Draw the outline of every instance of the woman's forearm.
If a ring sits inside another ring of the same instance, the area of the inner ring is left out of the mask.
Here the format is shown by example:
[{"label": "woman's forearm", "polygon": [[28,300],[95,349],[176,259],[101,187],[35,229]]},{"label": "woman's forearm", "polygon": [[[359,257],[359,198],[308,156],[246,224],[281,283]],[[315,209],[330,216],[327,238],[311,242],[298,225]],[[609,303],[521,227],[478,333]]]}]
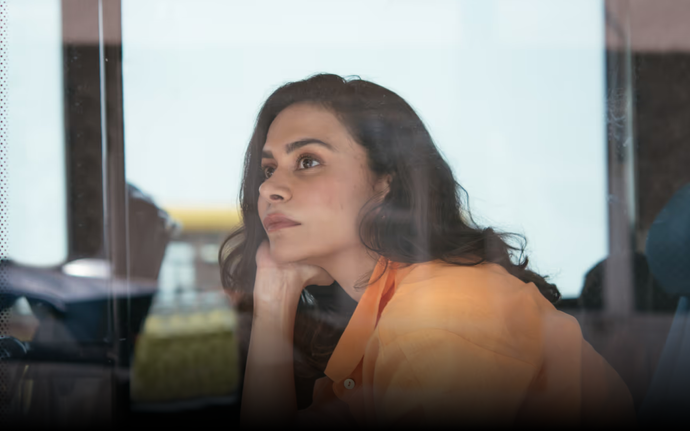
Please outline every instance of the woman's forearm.
[{"label": "woman's forearm", "polygon": [[[296,288],[294,281],[272,277],[257,277],[255,292],[254,313],[243,386],[241,420],[243,426],[256,427],[264,425],[284,425],[291,424],[297,411],[293,363],[293,337],[295,317],[299,296],[294,294]],[[270,292],[270,295],[261,296],[261,292]]]}]

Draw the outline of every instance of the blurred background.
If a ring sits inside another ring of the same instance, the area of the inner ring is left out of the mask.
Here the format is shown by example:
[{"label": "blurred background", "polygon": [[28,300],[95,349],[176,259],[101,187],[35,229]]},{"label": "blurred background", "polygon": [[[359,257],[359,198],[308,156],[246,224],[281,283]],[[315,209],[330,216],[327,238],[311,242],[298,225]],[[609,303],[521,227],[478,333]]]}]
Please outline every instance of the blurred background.
[{"label": "blurred background", "polygon": [[[565,298],[556,306],[578,318],[586,339],[610,362],[628,384],[638,409],[643,408],[685,291],[663,277],[675,269],[650,265],[647,240],[655,219],[690,180],[690,101],[690,8],[687,2],[626,0],[385,0],[224,2],[217,0],[4,0],[2,22],[4,33],[6,157],[8,188],[2,294],[4,358],[0,362],[8,377],[6,404],[22,421],[31,416],[63,424],[155,420],[237,411],[241,369],[237,352],[238,313],[219,283],[218,250],[223,239],[239,224],[238,199],[244,154],[261,104],[278,86],[322,72],[361,77],[396,91],[418,112],[470,198],[472,215],[483,225],[526,236],[531,267],[555,283]],[[76,419],[79,409],[92,412]]]}]

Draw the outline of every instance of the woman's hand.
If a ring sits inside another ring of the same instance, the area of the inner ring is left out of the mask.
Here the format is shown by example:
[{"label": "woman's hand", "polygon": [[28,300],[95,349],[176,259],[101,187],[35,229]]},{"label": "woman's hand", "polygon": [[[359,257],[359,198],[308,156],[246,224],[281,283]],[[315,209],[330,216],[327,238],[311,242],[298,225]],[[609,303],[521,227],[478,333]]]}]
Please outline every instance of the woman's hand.
[{"label": "woman's hand", "polygon": [[297,406],[293,370],[293,350],[295,315],[300,295],[306,285],[331,285],[334,279],[322,268],[311,265],[296,263],[279,263],[272,258],[268,241],[263,241],[256,253],[257,272],[254,288],[254,305],[251,335],[244,380],[242,403],[242,424],[261,428],[263,425],[280,426],[293,423],[297,410]]},{"label": "woman's hand", "polygon": [[288,263],[280,263],[275,261],[270,253],[270,245],[268,240],[264,240],[256,252],[257,276],[254,293],[255,301],[265,302],[282,301],[286,299],[298,299],[304,287],[311,285],[329,286],[335,281],[327,272],[318,266],[294,262]]}]

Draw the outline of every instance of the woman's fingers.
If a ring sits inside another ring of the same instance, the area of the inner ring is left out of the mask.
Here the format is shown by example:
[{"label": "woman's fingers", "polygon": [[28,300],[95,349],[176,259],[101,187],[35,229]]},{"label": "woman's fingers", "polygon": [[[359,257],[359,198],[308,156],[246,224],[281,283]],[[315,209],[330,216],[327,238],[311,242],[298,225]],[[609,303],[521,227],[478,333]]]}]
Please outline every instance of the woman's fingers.
[{"label": "woman's fingers", "polygon": [[289,274],[291,279],[296,279],[302,283],[302,287],[310,285],[330,286],[334,281],[330,274],[320,267],[312,265],[297,262],[287,263],[278,263],[272,257],[270,251],[270,243],[265,239],[260,245],[257,251],[256,256],[257,270],[263,270],[267,269],[276,270],[276,273]]}]

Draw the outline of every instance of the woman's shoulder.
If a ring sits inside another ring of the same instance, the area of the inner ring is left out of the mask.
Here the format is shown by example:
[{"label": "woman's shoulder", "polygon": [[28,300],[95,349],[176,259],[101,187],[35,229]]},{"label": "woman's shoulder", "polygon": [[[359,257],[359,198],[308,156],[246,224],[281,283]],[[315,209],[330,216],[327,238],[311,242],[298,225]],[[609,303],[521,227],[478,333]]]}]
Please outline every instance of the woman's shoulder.
[{"label": "woman's shoulder", "polygon": [[[525,353],[529,351],[538,352],[553,331],[571,334],[576,337],[580,333],[579,326],[574,318],[556,310],[532,283],[526,283],[513,276],[498,264],[488,263],[472,266],[462,266],[436,261],[410,266],[396,282],[396,291],[382,312],[379,324],[379,334],[381,342],[385,343],[414,332],[435,331],[442,330],[449,338],[460,337],[474,344],[514,357],[518,351]],[[546,331],[547,326],[553,330]]]},{"label": "woman's shoulder", "polygon": [[526,283],[511,274],[503,267],[494,263],[484,263],[476,265],[460,265],[452,264],[441,261],[432,261],[413,265],[401,270],[396,280],[396,296],[399,300],[408,296],[417,300],[421,299],[444,302],[450,297],[461,297],[466,301],[488,301],[497,305],[507,302],[522,301],[526,299],[537,302],[542,306],[549,303],[540,293],[534,283]]}]

